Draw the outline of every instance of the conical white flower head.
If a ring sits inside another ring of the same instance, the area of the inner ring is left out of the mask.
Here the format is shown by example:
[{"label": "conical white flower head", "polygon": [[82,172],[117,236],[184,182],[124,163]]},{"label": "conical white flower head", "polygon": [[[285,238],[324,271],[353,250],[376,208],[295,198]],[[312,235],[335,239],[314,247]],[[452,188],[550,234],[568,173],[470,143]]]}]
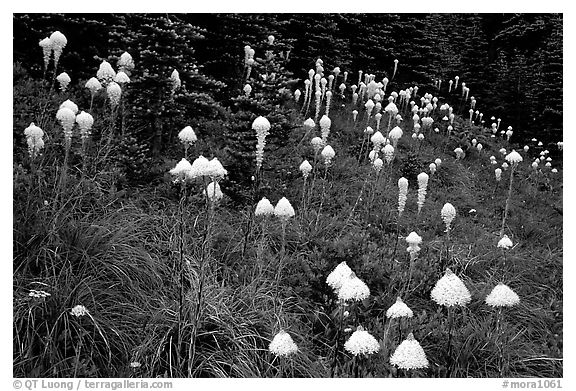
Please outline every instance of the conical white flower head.
[{"label": "conical white flower head", "polygon": [[359,326],[355,332],[351,335],[344,345],[345,350],[356,356],[361,354],[366,355],[376,353],[380,350],[380,346],[377,340],[369,333]]},{"label": "conical white flower head", "polygon": [[169,171],[172,175],[179,177],[180,179],[184,179],[184,177],[188,176],[191,170],[192,170],[192,166],[188,160],[184,158],[182,158],[180,162],[178,162],[174,168]]},{"label": "conical white flower head", "polygon": [[206,175],[210,177],[212,180],[216,180],[216,181],[222,178],[228,174],[227,170],[225,169],[217,158],[212,158],[208,163],[206,167]]},{"label": "conical white flower head", "polygon": [[434,163],[435,163],[437,167],[441,165],[442,162],[441,159],[437,158]]},{"label": "conical white flower head", "polygon": [[338,292],[338,297],[340,300],[347,301],[353,300],[360,301],[365,299],[369,297],[370,293],[368,286],[361,280],[353,272],[346,278],[344,278],[343,283]]},{"label": "conical white flower head", "polygon": [[294,92],[294,97],[296,102],[298,102],[301,95],[301,91],[298,89],[297,88]]},{"label": "conical white flower head", "polygon": [[391,319],[402,317],[413,317],[413,311],[404,303],[399,296],[396,301],[386,312],[386,317]]},{"label": "conical white flower head", "polygon": [[53,48],[52,42],[50,38],[46,37],[39,42],[39,46],[42,48],[43,52],[43,56],[45,67],[46,69],[48,66],[50,58]]},{"label": "conical white flower head", "polygon": [[106,91],[112,107],[115,107],[119,104],[121,96],[122,91],[121,87],[115,82],[113,81],[108,84]]},{"label": "conical white flower head", "polygon": [[76,116],[76,122],[78,125],[80,130],[81,138],[83,139],[87,138],[90,134],[90,131],[93,125],[94,121],[93,116],[90,114],[83,111],[81,113]]},{"label": "conical white flower head", "polygon": [[44,134],[43,130],[32,122],[24,131],[24,133],[26,137],[35,138],[41,138],[45,135]]},{"label": "conical white flower head", "polygon": [[522,162],[523,158],[522,157],[519,153],[514,150],[512,152],[508,154],[505,158],[510,164],[516,164],[520,162]]},{"label": "conical white flower head", "polygon": [[364,131],[365,134],[372,135],[374,132],[373,128],[369,126],[368,125]]},{"label": "conical white flower head", "polygon": [[378,174],[381,170],[383,166],[384,162],[379,158],[375,158],[373,162],[373,167]]},{"label": "conical white flower head", "polygon": [[403,177],[398,180],[399,193],[398,210],[400,215],[404,210],[407,198],[408,186],[408,180]]},{"label": "conical white flower head", "polygon": [[421,250],[420,249],[419,244],[423,243],[422,242],[422,237],[417,234],[416,232],[412,231],[405,239],[409,246],[406,250],[411,253],[416,253]]},{"label": "conical white flower head", "polygon": [[462,159],[464,156],[464,152],[461,147],[457,147],[454,151],[454,152],[456,155],[456,159]]},{"label": "conical white flower head", "polygon": [[64,34],[58,31],[56,31],[51,34],[50,39],[54,53],[54,60],[55,64],[58,64],[60,56],[61,56],[63,49],[67,44],[67,39]]},{"label": "conical white flower head", "polygon": [[77,114],[78,112],[78,107],[75,103],[68,99],[61,104],[59,108],[60,109],[65,107],[71,109],[74,114]]},{"label": "conical white flower head", "polygon": [[134,69],[135,65],[132,57],[128,52],[124,52],[120,57],[117,63],[117,66],[119,70],[124,72],[127,74]]},{"label": "conical white flower head", "polygon": [[376,131],[371,137],[371,141],[374,145],[375,150],[377,148],[378,148],[385,143],[386,139],[385,138],[380,131]]},{"label": "conical white flower head", "polygon": [[331,126],[331,122],[330,118],[326,115],[323,115],[319,122],[320,128],[323,129],[329,129]]},{"label": "conical white flower head", "polygon": [[259,116],[253,121],[252,125],[252,129],[256,131],[257,135],[258,136],[262,136],[264,137],[268,135],[270,130],[271,126],[270,122],[264,117],[263,116]]},{"label": "conical white flower head", "polygon": [[63,72],[59,74],[56,79],[59,82],[61,91],[66,91],[67,88],[71,80],[70,76],[65,72]]},{"label": "conical white flower head", "polygon": [[243,88],[244,94],[245,92],[246,97],[250,97],[249,96],[252,91],[252,86],[251,88],[250,84],[245,84],[245,86]]},{"label": "conical white flower head", "polygon": [[499,283],[496,287],[494,287],[490,294],[486,296],[485,303],[493,307],[502,307],[506,306],[510,307],[515,305],[520,302],[520,298],[513,290],[503,283]]},{"label": "conical white flower head", "polygon": [[121,84],[130,83],[130,79],[128,75],[123,71],[119,71],[114,78],[114,81],[117,83]]},{"label": "conical white flower head", "polygon": [[285,222],[290,218],[295,216],[295,212],[289,201],[284,197],[280,199],[275,207],[274,212],[275,216],[276,216]]},{"label": "conical white flower head", "polygon": [[322,148],[323,144],[323,142],[321,138],[319,137],[315,137],[311,139],[311,145],[312,145],[315,152],[316,154]]},{"label": "conical white flower head", "polygon": [[116,75],[116,73],[110,64],[105,60],[103,60],[98,69],[96,76],[98,79],[103,81],[107,83],[113,81],[113,80]]},{"label": "conical white flower head", "polygon": [[502,170],[503,169],[497,168],[495,170],[495,178],[498,183],[501,180]]},{"label": "conical white flower head", "polygon": [[179,72],[175,69],[174,69],[170,76],[171,85],[171,89],[173,92],[181,86],[181,80],[179,74]]},{"label": "conical white flower head", "polygon": [[332,160],[335,156],[335,152],[333,148],[329,145],[326,145],[323,149],[321,153],[321,154],[325,160],[325,164],[328,165],[330,164]]},{"label": "conical white flower head", "polygon": [[499,241],[497,245],[498,248],[509,249],[513,246],[513,244],[510,238],[506,235],[504,235]]},{"label": "conical white flower head", "polygon": [[385,107],[384,111],[388,113],[389,115],[396,116],[398,113],[398,109],[396,105],[392,102],[391,102]]},{"label": "conical white flower head", "polygon": [[304,178],[306,179],[309,175],[312,170],[312,167],[308,160],[304,160],[299,167],[299,169],[302,173]]},{"label": "conical white flower head", "polygon": [[385,157],[386,163],[390,164],[394,158],[394,154],[395,150],[393,146],[389,144],[386,144],[383,149],[383,150]]},{"label": "conical white flower head", "polygon": [[304,126],[309,129],[313,129],[315,127],[315,123],[313,119],[312,118],[308,118],[308,119],[304,121]]},{"label": "conical white flower head", "polygon": [[418,194],[417,192],[418,198],[417,202],[418,206],[418,211],[420,212],[424,204],[427,188],[429,177],[424,171],[417,176],[418,184]]},{"label": "conical white flower head", "polygon": [[178,134],[178,138],[182,143],[190,145],[197,141],[197,137],[194,131],[191,126],[187,126],[181,130]]},{"label": "conical white flower head", "polygon": [[94,77],[92,77],[86,82],[85,87],[89,89],[91,93],[91,95],[93,95],[102,88],[102,86],[100,82]]},{"label": "conical white flower head", "polygon": [[423,368],[427,368],[429,364],[424,351],[418,341],[414,339],[413,333],[410,333],[406,339],[397,347],[390,359],[391,364],[405,370]]},{"label": "conical white flower head", "polygon": [[456,210],[452,204],[448,203],[446,203],[443,207],[441,211],[441,217],[444,222],[446,225],[448,231],[450,228],[451,222],[452,222],[456,215]]},{"label": "conical white flower head", "polygon": [[31,123],[24,131],[28,147],[28,151],[31,157],[34,158],[39,154],[41,149],[44,147],[44,143],[43,139],[44,133],[42,129],[33,123]]},{"label": "conical white flower head", "polygon": [[255,211],[255,215],[258,216],[262,216],[273,215],[274,213],[274,207],[266,197],[263,197],[257,204]]},{"label": "conical white flower head", "polygon": [[298,347],[294,342],[290,335],[283,330],[280,330],[275,336],[271,342],[269,346],[269,351],[277,356],[286,357],[290,356],[298,351]]},{"label": "conical white flower head", "polygon": [[70,140],[72,136],[72,131],[76,118],[75,114],[71,108],[67,107],[62,107],[57,111],[56,117],[59,121],[64,130],[65,139]]},{"label": "conical white flower head", "polygon": [[469,291],[459,277],[454,274],[449,268],[447,268],[444,276],[439,280],[437,282],[431,293],[431,297],[437,304],[449,307],[455,305],[465,306],[467,304],[471,301],[471,296]]},{"label": "conical white flower head", "polygon": [[350,269],[345,261],[343,261],[335,267],[335,269],[327,276],[326,282],[330,287],[334,289],[335,293],[337,293],[344,283],[347,278],[352,274],[352,270]]},{"label": "conical white flower head", "polygon": [[435,163],[430,163],[429,167],[430,171],[431,174],[433,175],[436,171],[437,167]]},{"label": "conical white flower head", "polygon": [[208,176],[210,171],[210,161],[201,155],[193,161],[189,174],[189,179],[193,179],[204,176]]},{"label": "conical white flower head", "polygon": [[377,155],[377,151],[373,149],[373,150],[370,151],[368,156],[370,161],[372,162],[376,159]]},{"label": "conical white flower head", "polygon": [[205,191],[208,198],[212,203],[218,202],[223,198],[223,194],[219,185],[218,182],[214,181],[210,183],[209,183]]}]

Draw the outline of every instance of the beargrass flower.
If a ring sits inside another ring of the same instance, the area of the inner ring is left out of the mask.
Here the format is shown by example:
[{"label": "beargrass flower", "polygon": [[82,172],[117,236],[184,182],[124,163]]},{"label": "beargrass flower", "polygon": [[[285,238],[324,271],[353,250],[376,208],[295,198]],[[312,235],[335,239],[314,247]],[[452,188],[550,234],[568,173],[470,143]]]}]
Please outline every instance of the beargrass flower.
[{"label": "beargrass flower", "polygon": [[398,141],[402,136],[403,133],[401,128],[398,126],[396,126],[389,132],[388,136],[391,140],[394,147],[395,148],[396,148]]},{"label": "beargrass flower", "polygon": [[128,75],[123,71],[119,71],[114,78],[114,80],[115,82],[120,84],[120,85],[128,83],[130,83],[130,79]]},{"label": "beargrass flower", "polygon": [[498,248],[509,249],[513,246],[513,244],[509,237],[506,235],[504,235],[499,241],[497,245]]},{"label": "beargrass flower", "polygon": [[308,160],[304,160],[299,167],[300,172],[301,171],[304,178],[305,179],[307,179],[309,175],[313,168],[312,167]]},{"label": "beargrass flower", "polygon": [[59,109],[66,108],[64,107],[71,109],[74,114],[76,115],[78,112],[78,107],[75,103],[68,99],[69,100],[64,101],[59,107]]},{"label": "beargrass flower", "polygon": [[227,171],[216,157],[207,162],[206,168],[205,175],[210,177],[212,180],[216,181],[220,179],[221,179],[229,173]]},{"label": "beargrass flower", "polygon": [[409,252],[411,256],[415,256],[420,251],[420,247],[419,244],[422,243],[422,237],[415,232],[413,230],[406,238],[406,243],[408,243],[408,248],[405,250]]},{"label": "beargrass flower", "polygon": [[174,69],[170,76],[171,87],[171,91],[173,92],[181,86],[181,80],[179,74],[179,72],[175,69]]},{"label": "beargrass flower", "polygon": [[331,121],[329,117],[327,115],[323,115],[319,122],[320,127],[321,129],[321,133],[323,142],[326,142],[328,136],[330,132]]},{"label": "beargrass flower", "polygon": [[443,207],[441,211],[441,217],[445,224],[446,224],[447,230],[448,231],[450,230],[450,226],[452,222],[456,215],[456,210],[452,204],[448,203],[446,203]]},{"label": "beargrass flower", "polygon": [[52,44],[52,48],[54,52],[54,58],[55,66],[57,66],[60,57],[62,53],[64,48],[67,44],[67,39],[64,34],[58,31],[56,31],[51,34],[50,38],[49,38]]},{"label": "beargrass flower", "polygon": [[203,156],[201,155],[193,161],[190,169],[187,176],[191,179],[195,179],[199,177],[208,176],[210,172],[210,161]]},{"label": "beargrass flower", "polygon": [[456,155],[456,159],[461,159],[463,158],[465,154],[461,147],[457,147],[454,151],[454,152]]},{"label": "beargrass flower", "polygon": [[296,102],[298,102],[300,98],[301,94],[301,91],[298,89],[297,88],[294,92],[294,98]]},{"label": "beargrass flower", "polygon": [[106,91],[109,99],[111,105],[114,109],[119,104],[122,92],[120,85],[113,81],[108,84]]},{"label": "beargrass flower", "polygon": [[418,209],[418,213],[420,213],[425,201],[426,194],[429,177],[424,171],[417,176],[418,184],[417,199]]},{"label": "beargrass flower", "polygon": [[32,122],[24,131],[28,147],[28,151],[31,158],[34,159],[40,152],[40,150],[45,146],[43,138],[44,134],[43,130]]},{"label": "beargrass flower", "polygon": [[176,166],[169,171],[170,173],[171,174],[177,177],[177,181],[185,180],[190,174],[191,170],[192,170],[192,166],[188,160],[184,158],[182,158],[176,165]]},{"label": "beargrass flower", "polygon": [[93,96],[95,95],[97,91],[99,91],[102,87],[101,83],[94,77],[92,77],[86,82],[85,87],[89,89],[91,93],[92,97]]},{"label": "beargrass flower", "polygon": [[386,140],[385,138],[380,131],[376,131],[371,137],[371,141],[374,145],[374,149],[380,149],[380,147],[384,144]]},{"label": "beargrass flower", "polygon": [[382,168],[384,163],[383,163],[382,159],[378,158],[377,158],[373,160],[373,166],[374,170],[378,173],[380,172]]},{"label": "beargrass flower", "polygon": [[274,213],[274,207],[266,197],[263,197],[257,204],[256,206],[255,213],[256,216],[264,216],[273,215]]},{"label": "beargrass flower", "polygon": [[48,68],[50,58],[52,53],[53,47],[51,39],[47,37],[41,40],[40,39],[39,46],[42,48],[43,52],[43,56],[45,68]]},{"label": "beargrass flower", "polygon": [[514,150],[504,158],[511,164],[514,165],[516,165],[523,160],[522,156],[517,152]]},{"label": "beargrass flower", "polygon": [[479,152],[482,151],[483,147],[484,146],[480,143],[478,143],[476,147]]},{"label": "beargrass flower", "polygon": [[354,272],[351,272],[349,276],[343,278],[342,284],[338,292],[338,298],[343,301],[349,301],[353,300],[357,301],[361,301],[369,297],[370,293],[368,286],[364,282],[358,278]]},{"label": "beargrass flower", "polygon": [[335,267],[335,269],[327,276],[326,282],[335,292],[337,295],[339,290],[342,286],[346,279],[352,274],[352,270],[349,267],[345,261],[343,261]]},{"label": "beargrass flower", "polygon": [[485,299],[486,304],[493,307],[512,307],[520,302],[520,298],[513,290],[503,283],[499,283],[491,292]]},{"label": "beargrass flower", "polygon": [[178,133],[178,137],[181,142],[186,145],[191,145],[195,142],[197,141],[197,137],[194,131],[191,126],[186,126]]},{"label": "beargrass flower", "polygon": [[110,64],[105,60],[103,60],[98,69],[96,76],[98,80],[101,80],[106,83],[112,82],[114,78],[116,75],[116,73]]},{"label": "beargrass flower", "polygon": [[56,78],[60,85],[60,88],[62,92],[66,91],[67,88],[71,80],[70,76],[65,72],[61,72]]},{"label": "beargrass flower", "polygon": [[74,316],[79,317],[87,315],[89,315],[89,311],[82,305],[76,305],[76,306],[72,308],[70,314]]},{"label": "beargrass flower", "polygon": [[311,139],[311,145],[312,145],[315,152],[316,154],[321,149],[324,143],[320,137],[315,137]]},{"label": "beargrass flower", "polygon": [[277,356],[283,357],[287,357],[297,352],[298,348],[289,334],[283,330],[280,330],[274,337],[269,346],[269,351],[273,354]]},{"label": "beargrass flower", "polygon": [[355,356],[360,355],[367,355],[371,354],[376,353],[380,350],[380,346],[377,340],[369,333],[359,326],[355,332],[351,335],[344,345],[345,350],[349,352]]},{"label": "beargrass flower", "polygon": [[460,278],[453,273],[448,267],[443,277],[439,280],[437,282],[431,293],[431,297],[437,304],[449,307],[456,305],[464,306],[471,301],[471,297],[470,293]]},{"label": "beargrass flower", "polygon": [[501,167],[505,170],[508,170],[506,169],[510,166],[505,162],[504,162]]},{"label": "beargrass flower", "polygon": [[389,144],[386,144],[383,148],[384,156],[387,164],[390,164],[394,158],[394,156],[395,150],[393,146]]},{"label": "beargrass flower", "polygon": [[324,162],[326,166],[330,165],[332,161],[332,160],[335,156],[335,152],[333,148],[329,145],[326,145],[323,149],[321,153],[321,154],[325,160]]},{"label": "beargrass flower", "polygon": [[557,173],[559,171],[555,168],[554,168],[550,171],[553,173]]},{"label": "beargrass flower", "polygon": [[430,163],[429,167],[431,175],[433,175],[436,171],[437,167],[435,163]]},{"label": "beargrass flower", "polygon": [[399,193],[398,204],[398,209],[399,215],[401,215],[405,208],[406,201],[407,199],[408,185],[408,180],[403,177],[398,180]]},{"label": "beargrass flower", "polygon": [[355,122],[358,114],[358,111],[357,110],[353,110],[352,113],[353,117],[353,121]]},{"label": "beargrass flower", "polygon": [[403,317],[413,317],[413,312],[403,301],[399,296],[396,301],[386,312],[386,317],[393,319]]},{"label": "beargrass flower", "polygon": [[496,168],[495,171],[495,178],[497,182],[500,182],[501,180],[502,169],[498,168]]},{"label": "beargrass flower", "polygon": [[413,333],[410,333],[406,339],[398,346],[390,358],[390,363],[402,369],[408,370],[412,369],[427,368],[429,364],[424,351],[418,341],[414,339]]},{"label": "beargrass flower", "polygon": [[60,123],[63,128],[64,132],[64,137],[66,142],[67,148],[69,148],[72,136],[72,131],[76,118],[75,114],[74,114],[73,110],[67,107],[63,107],[58,110],[56,117]]},{"label": "beargrass flower", "polygon": [[135,67],[134,62],[132,57],[128,52],[124,52],[120,57],[117,63],[117,66],[120,71],[125,72],[128,76],[130,73],[134,68]]},{"label": "beargrass flower", "polygon": [[94,120],[92,115],[83,111],[76,116],[76,122],[78,125],[80,132],[81,138],[84,142],[90,135],[92,126],[93,126]]},{"label": "beargrass flower", "polygon": [[278,202],[274,209],[274,215],[278,217],[282,222],[286,223],[290,218],[295,216],[295,212],[289,201],[284,197],[278,201]]},{"label": "beargrass flower", "polygon": [[205,193],[210,201],[210,202],[214,203],[218,202],[223,198],[223,194],[219,185],[217,181],[212,181],[214,182],[209,183],[205,191]]},{"label": "beargrass flower", "polygon": [[563,149],[563,143],[564,142],[561,141],[557,142],[557,146],[560,151],[564,150]]}]

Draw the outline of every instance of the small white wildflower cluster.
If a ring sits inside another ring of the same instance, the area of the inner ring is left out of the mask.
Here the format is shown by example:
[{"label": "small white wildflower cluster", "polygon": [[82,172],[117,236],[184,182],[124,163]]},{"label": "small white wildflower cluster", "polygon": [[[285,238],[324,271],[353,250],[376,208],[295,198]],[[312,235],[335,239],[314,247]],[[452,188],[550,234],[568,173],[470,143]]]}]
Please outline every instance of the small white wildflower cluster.
[{"label": "small white wildflower cluster", "polygon": [[274,213],[274,207],[269,200],[265,197],[263,197],[257,204],[255,211],[255,216],[266,216],[273,215]]},{"label": "small white wildflower cluster", "polygon": [[436,172],[437,169],[437,165],[434,163],[430,163],[429,168],[431,176],[432,175]]},{"label": "small white wildflower cluster", "polygon": [[312,167],[308,160],[304,160],[299,167],[300,172],[301,171],[304,178],[304,180],[306,180],[312,170]]},{"label": "small white wildflower cluster", "polygon": [[43,52],[44,64],[47,69],[52,52],[54,53],[54,62],[56,67],[58,63],[64,48],[67,44],[67,39],[63,33],[56,31],[51,34],[51,36],[43,39],[39,42],[39,46],[42,48]]},{"label": "small white wildflower cluster", "polygon": [[446,306],[448,307],[456,305],[464,306],[471,301],[471,297],[470,293],[460,278],[453,273],[449,268],[447,268],[443,277],[439,280],[437,282],[431,293],[431,297],[437,304]]},{"label": "small white wildflower cluster", "polygon": [[92,127],[94,122],[92,115],[83,111],[76,116],[76,122],[78,125],[83,146],[84,146],[86,142],[90,136]]},{"label": "small white wildflower cluster", "polygon": [[497,182],[500,182],[501,181],[502,169],[498,168],[496,168],[495,171],[495,178]]},{"label": "small white wildflower cluster", "polygon": [[116,108],[119,104],[122,92],[122,90],[119,84],[114,81],[111,82],[107,84],[106,92],[112,108]]},{"label": "small white wildflower cluster", "polygon": [[71,144],[72,134],[72,130],[74,126],[76,119],[77,105],[72,106],[65,101],[60,107],[56,115],[57,120],[59,121],[63,129],[64,133],[65,145],[68,150]]},{"label": "small white wildflower cluster", "polygon": [[399,216],[403,213],[407,199],[408,187],[408,180],[403,177],[398,180],[399,193],[398,204],[398,208]]},{"label": "small white wildflower cluster", "polygon": [[406,251],[410,253],[411,260],[412,259],[414,259],[417,255],[421,248],[419,246],[422,242],[422,237],[417,234],[417,233],[413,231],[405,239],[409,246]]},{"label": "small white wildflower cluster", "polygon": [[29,294],[28,295],[29,297],[40,298],[45,298],[52,295],[50,293],[40,290],[30,290]]},{"label": "small white wildflower cluster", "polygon": [[348,276],[343,278],[342,284],[338,292],[338,296],[339,300],[344,301],[360,301],[364,300],[369,297],[370,291],[368,287],[362,280],[358,278],[354,272],[351,272]]},{"label": "small white wildflower cluster", "polygon": [[386,317],[393,319],[403,317],[413,317],[413,312],[403,301],[399,296],[396,301],[386,312]]},{"label": "small white wildflower cluster", "polygon": [[65,72],[61,72],[56,78],[60,85],[60,90],[63,92],[65,92],[71,80],[70,76]]},{"label": "small white wildflower cluster", "polygon": [[410,333],[406,339],[397,347],[390,359],[391,364],[406,370],[412,369],[427,368],[429,364],[424,351],[418,341],[414,339],[413,333]]},{"label": "small white wildflower cluster", "polygon": [[424,171],[417,176],[418,184],[417,200],[418,208],[418,213],[420,213],[425,201],[426,194],[429,177]]},{"label": "small white wildflower cluster", "polygon": [[178,133],[178,137],[181,142],[185,145],[185,149],[192,145],[197,141],[197,137],[194,131],[191,126],[186,126]]},{"label": "small white wildflower cluster", "polygon": [[82,305],[76,305],[76,306],[72,308],[70,314],[74,316],[79,317],[87,315],[89,315],[89,311]]},{"label": "small white wildflower cluster", "polygon": [[96,76],[99,81],[105,85],[113,81],[116,75],[116,73],[110,63],[105,60],[103,60],[99,67],[98,72],[97,70]]},{"label": "small white wildflower cluster", "polygon": [[275,206],[274,211],[274,215],[280,219],[284,224],[291,218],[295,216],[295,212],[292,206],[286,197],[282,197]]},{"label": "small white wildflower cluster", "polygon": [[521,155],[517,152],[514,150],[506,156],[505,159],[514,167],[519,163],[523,161],[523,159]]},{"label": "small white wildflower cluster", "polygon": [[127,76],[131,75],[131,71],[135,68],[135,65],[132,57],[128,52],[124,52],[120,57],[117,63],[117,66],[120,72],[122,72]]},{"label": "small white wildflower cluster", "polygon": [[43,138],[44,134],[43,130],[32,122],[24,131],[24,135],[26,136],[26,140],[27,142],[29,155],[33,159],[38,156],[41,150],[44,146]]},{"label": "small white wildflower cluster", "polygon": [[327,277],[326,282],[335,292],[337,294],[344,282],[345,278],[349,277],[352,271],[345,261],[344,261],[339,264],[336,267]]},{"label": "small white wildflower cluster", "polygon": [[465,154],[461,147],[457,147],[454,151],[454,152],[456,155],[456,159],[463,159],[465,156]]},{"label": "small white wildflower cluster", "polygon": [[344,345],[345,350],[349,352],[355,356],[360,355],[367,355],[376,353],[380,350],[380,346],[378,342],[372,335],[362,328],[362,326],[358,326],[357,330],[351,335]]},{"label": "small white wildflower cluster", "polygon": [[[255,51],[248,45],[247,44],[244,48],[245,56],[245,67],[246,65],[249,69],[253,65],[255,61],[254,58]],[[247,79],[249,77],[248,75]]]},{"label": "small white wildflower cluster", "polygon": [[389,132],[388,137],[392,142],[393,147],[396,148],[397,146],[398,140],[402,137],[403,133],[401,128],[398,126],[396,126]]},{"label": "small white wildflower cluster", "polygon": [[513,246],[513,244],[511,240],[507,235],[503,235],[503,236],[499,241],[497,245],[498,248],[509,249]]},{"label": "small white wildflower cluster", "polygon": [[170,76],[171,90],[172,94],[179,88],[181,87],[181,80],[179,74],[179,72],[175,69],[174,69]]},{"label": "small white wildflower cluster", "polygon": [[269,346],[269,351],[273,354],[277,356],[283,357],[287,357],[297,352],[298,348],[289,334],[283,330],[280,330],[274,337]]},{"label": "small white wildflower cluster", "polygon": [[321,154],[324,159],[324,163],[327,167],[331,165],[332,160],[335,156],[335,152],[333,148],[329,145],[326,145],[323,149],[321,153]]},{"label": "small white wildflower cluster", "polygon": [[119,71],[114,78],[114,82],[118,83],[119,85],[123,85],[129,83],[130,83],[130,79],[128,75],[123,71]]},{"label": "small white wildflower cluster", "polygon": [[323,143],[326,144],[330,132],[331,122],[330,118],[326,115],[323,115],[319,122],[320,127],[321,131],[321,135]]},{"label": "small white wildflower cluster", "polygon": [[260,116],[254,120],[252,124],[252,128],[256,133],[257,140],[256,155],[257,168],[260,169],[263,161],[264,152],[264,148],[266,144],[265,138],[269,133],[271,126],[270,122],[264,117]]},{"label": "small white wildflower cluster", "polygon": [[444,222],[446,225],[446,232],[450,231],[450,226],[452,222],[456,215],[456,210],[452,204],[448,203],[446,203],[443,207],[441,211],[441,217]]},{"label": "small white wildflower cluster", "polygon": [[312,138],[310,142],[313,148],[315,153],[318,153],[322,147],[323,146],[323,142],[321,138],[316,136],[317,137]]},{"label": "small white wildflower cluster", "polygon": [[393,146],[390,144],[386,144],[382,149],[386,163],[389,164],[393,161],[394,157],[395,150]]},{"label": "small white wildflower cluster", "polygon": [[94,97],[97,92],[101,89],[102,89],[102,86],[100,82],[97,78],[93,77],[86,82],[85,87],[88,88],[91,94],[92,98]]},{"label": "small white wildflower cluster", "polygon": [[243,86],[243,91],[245,95],[245,96],[247,99],[250,95],[252,91],[252,86],[251,88],[250,84],[245,84],[244,88]]},{"label": "small white wildflower cluster", "polygon": [[494,287],[490,294],[486,296],[485,303],[493,307],[503,307],[507,306],[510,307],[515,305],[520,302],[520,298],[513,290],[503,283],[499,283],[496,287]]},{"label": "small white wildflower cluster", "polygon": [[[209,178],[213,181],[217,181],[227,175],[227,171],[216,157],[211,160],[207,159],[201,155],[190,164],[188,160],[184,158],[169,172],[176,177],[175,182],[181,181],[192,180],[198,178],[205,177]],[[214,187],[213,191],[217,191]]]}]

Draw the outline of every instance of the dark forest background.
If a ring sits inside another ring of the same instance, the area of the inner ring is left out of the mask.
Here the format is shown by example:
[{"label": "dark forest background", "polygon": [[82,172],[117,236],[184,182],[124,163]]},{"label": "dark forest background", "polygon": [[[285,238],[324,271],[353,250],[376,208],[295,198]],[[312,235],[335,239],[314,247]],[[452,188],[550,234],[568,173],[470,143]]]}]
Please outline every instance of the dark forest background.
[{"label": "dark forest background", "polygon": [[[214,101],[225,108],[242,87],[244,45],[250,45],[257,50],[265,45],[266,37],[271,34],[275,36],[275,49],[282,47],[289,55],[285,67],[295,78],[303,80],[317,57],[323,58],[326,70],[338,66],[356,82],[358,70],[375,74],[380,79],[392,72],[394,58],[399,60],[398,73],[394,80],[400,87],[410,84],[432,87],[435,80],[440,79],[445,84],[456,75],[469,87],[487,121],[494,116],[513,126],[517,135],[524,139],[535,137],[545,141],[556,141],[562,139],[562,64],[563,52],[562,15],[555,14],[285,14],[14,14],[14,61],[19,63],[32,75],[40,77],[42,73],[42,54],[37,42],[55,30],[61,30],[69,39],[61,61],[66,71],[78,80],[93,76],[101,60],[120,56],[125,50],[132,54],[138,69],[145,69],[153,62],[162,62],[166,79],[172,68],[178,69],[192,94],[188,97],[196,106],[195,111],[186,113],[196,120],[219,116]],[[150,77],[131,87],[147,91],[152,81]]]}]

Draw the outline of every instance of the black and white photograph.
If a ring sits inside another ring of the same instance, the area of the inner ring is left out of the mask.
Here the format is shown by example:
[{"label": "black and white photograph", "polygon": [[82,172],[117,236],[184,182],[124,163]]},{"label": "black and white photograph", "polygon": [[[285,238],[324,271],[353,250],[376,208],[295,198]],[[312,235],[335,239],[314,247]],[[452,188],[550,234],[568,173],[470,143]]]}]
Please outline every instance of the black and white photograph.
[{"label": "black and white photograph", "polygon": [[564,383],[563,138],[565,15],[561,12],[437,12],[423,8],[410,13],[378,12],[192,12],[186,12],[12,13],[12,372],[7,389],[177,389],[171,381],[187,379],[184,390],[198,387],[190,378],[265,378],[269,387],[282,378],[370,378],[372,386],[432,387],[453,378],[468,379],[464,387],[474,387],[474,379],[493,380],[485,389],[530,388],[571,388]]}]

